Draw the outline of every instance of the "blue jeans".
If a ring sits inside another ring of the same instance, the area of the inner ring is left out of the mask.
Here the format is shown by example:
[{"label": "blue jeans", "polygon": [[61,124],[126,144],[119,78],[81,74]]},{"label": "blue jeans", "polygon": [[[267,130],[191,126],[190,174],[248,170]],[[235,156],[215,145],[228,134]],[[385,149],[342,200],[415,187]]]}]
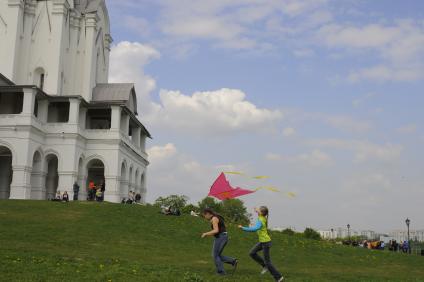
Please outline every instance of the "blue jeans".
[{"label": "blue jeans", "polygon": [[221,255],[225,247],[228,242],[228,237],[226,233],[222,233],[217,237],[215,237],[212,250],[212,256],[214,260],[216,267],[216,269],[218,274],[225,274],[225,272],[223,264],[225,263],[234,265],[234,264],[236,260],[233,258]]},{"label": "blue jeans", "polygon": [[[270,249],[272,245],[272,244],[271,240],[270,242],[262,243],[257,243],[251,250],[249,254],[255,261],[263,267],[266,267],[271,274],[277,282],[282,276],[281,273],[274,267],[271,261],[270,256]],[[260,257],[257,253],[262,250],[263,250],[263,252],[264,258]]]}]

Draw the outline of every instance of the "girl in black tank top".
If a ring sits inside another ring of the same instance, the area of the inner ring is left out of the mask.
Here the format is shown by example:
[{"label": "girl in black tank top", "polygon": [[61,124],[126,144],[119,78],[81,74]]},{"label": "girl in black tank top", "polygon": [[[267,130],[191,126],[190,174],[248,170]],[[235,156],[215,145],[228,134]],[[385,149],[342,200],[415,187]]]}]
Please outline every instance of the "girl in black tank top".
[{"label": "girl in black tank top", "polygon": [[224,218],[216,213],[210,209],[205,209],[202,213],[206,220],[210,220],[211,224],[211,231],[203,233],[200,237],[204,238],[208,236],[213,236],[215,237],[213,246],[212,250],[212,254],[216,267],[217,274],[222,275],[226,274],[223,263],[231,264],[233,267],[233,272],[235,271],[238,261],[238,260],[233,258],[222,255],[223,251],[225,247],[228,242],[228,238],[225,225]]},{"label": "girl in black tank top", "polygon": [[[226,228],[224,218],[220,215],[216,214],[218,215],[214,216],[214,217],[218,218],[219,222],[218,223],[218,228],[219,232],[213,236],[216,238],[219,237],[220,234],[228,232],[226,230]],[[212,222],[211,225],[211,229],[213,229],[214,228]]]}]

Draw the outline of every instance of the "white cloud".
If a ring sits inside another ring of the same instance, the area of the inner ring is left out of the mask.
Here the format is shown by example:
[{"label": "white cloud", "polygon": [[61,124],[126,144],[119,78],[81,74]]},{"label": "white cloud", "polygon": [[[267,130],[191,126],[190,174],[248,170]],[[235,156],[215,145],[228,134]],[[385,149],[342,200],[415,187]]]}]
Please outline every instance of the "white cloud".
[{"label": "white cloud", "polygon": [[197,92],[189,96],[177,91],[172,91],[162,90],[160,94],[160,105],[156,114],[152,118],[152,122],[168,128],[179,130],[195,132],[197,134],[210,134],[239,131],[259,131],[265,128],[272,128],[274,122],[278,121],[282,116],[281,112],[276,110],[262,109],[250,102],[246,100],[246,95],[241,90],[224,88],[217,91]]},{"label": "white cloud", "polygon": [[354,152],[354,162],[363,162],[368,160],[375,159],[385,161],[391,161],[399,158],[403,149],[403,146],[389,143],[383,144],[375,144],[368,141],[356,140],[330,139],[319,139],[306,142],[312,146],[329,148],[342,150],[346,150]]},{"label": "white cloud", "polygon": [[282,161],[292,164],[309,165],[307,166],[319,167],[328,166],[333,164],[333,160],[331,156],[324,152],[316,149],[308,153],[304,153],[292,156],[288,156],[272,153],[267,153],[264,158],[269,161]]},{"label": "white cloud", "polygon": [[422,61],[424,57],[424,24],[419,22],[410,20],[401,20],[390,25],[386,24],[371,24],[359,26],[336,24],[329,24],[320,28],[316,36],[316,40],[331,48],[344,48],[348,50],[372,51],[380,59],[380,63],[354,70],[348,75],[348,79],[351,83],[363,80],[382,81],[409,81],[418,80],[424,77],[424,65]]},{"label": "white cloud", "polygon": [[273,153],[268,153],[265,155],[265,159],[271,161],[279,161],[283,159],[281,155]]},{"label": "white cloud", "polygon": [[293,53],[296,57],[303,58],[311,57],[314,56],[315,53],[314,52],[312,49],[296,49],[298,50],[294,50]]},{"label": "white cloud", "polygon": [[283,135],[287,137],[288,137],[292,136],[296,134],[296,130],[294,128],[290,127],[287,127],[283,129]]},{"label": "white cloud", "polygon": [[416,132],[417,130],[417,125],[415,124],[409,124],[404,126],[403,126],[397,129],[398,134],[399,133],[406,134],[411,134]]},{"label": "white cloud", "polygon": [[297,159],[311,166],[327,166],[332,164],[333,163],[333,159],[329,155],[324,152],[320,150],[314,150],[310,153],[300,154],[297,158]]},{"label": "white cloud", "polygon": [[167,144],[163,146],[154,146],[148,149],[147,152],[149,156],[149,160],[152,162],[161,161],[172,157],[176,155],[177,151],[177,150],[174,144],[170,143]]},{"label": "white cloud", "polygon": [[420,68],[410,67],[403,68],[391,67],[383,65],[373,66],[374,67],[365,68],[351,72],[348,76],[348,82],[356,82],[364,80],[368,80],[381,82],[390,81],[414,81],[420,79],[424,75],[424,70]]},{"label": "white cloud", "polygon": [[319,122],[327,125],[342,131],[356,133],[362,133],[367,132],[373,128],[373,124],[368,121],[359,119],[346,115],[334,115],[323,113],[311,112],[307,112],[300,110],[294,110],[286,109],[285,114],[285,118],[290,121],[294,123],[299,122]]},{"label": "white cloud", "polygon": [[[284,19],[284,23],[278,22],[278,30],[283,26],[300,31],[306,28],[312,28],[327,22],[332,19],[331,13],[326,9],[328,0],[224,0],[210,1],[182,0],[178,1],[170,0],[144,1],[136,0],[127,0],[112,4],[117,8],[139,10],[142,15],[141,10],[147,8],[156,9],[159,13],[153,16],[154,29],[166,36],[166,40],[158,40],[163,44],[174,46],[178,43],[196,40],[208,40],[215,47],[224,48],[258,50],[266,51],[270,49],[262,46],[269,46],[275,39],[274,33],[268,33],[271,29],[262,30],[262,25],[266,25],[270,18]],[[148,32],[150,28],[142,18],[139,22],[135,17],[127,19],[126,26],[140,34],[140,27],[136,23],[140,22],[141,28],[145,27]],[[292,20],[301,16],[301,28],[298,23],[294,24]],[[158,38],[157,34],[152,34],[152,37]]]},{"label": "white cloud", "polygon": [[121,83],[127,82],[130,83],[135,83],[135,86],[138,98],[137,102],[138,102],[139,113],[145,114],[151,111],[153,106],[150,99],[150,94],[156,87],[156,81],[151,77],[144,73],[144,67],[152,61],[152,60],[160,58],[160,53],[152,47],[136,42],[123,41],[112,47],[110,57],[110,69],[109,82],[114,83],[114,82]]}]

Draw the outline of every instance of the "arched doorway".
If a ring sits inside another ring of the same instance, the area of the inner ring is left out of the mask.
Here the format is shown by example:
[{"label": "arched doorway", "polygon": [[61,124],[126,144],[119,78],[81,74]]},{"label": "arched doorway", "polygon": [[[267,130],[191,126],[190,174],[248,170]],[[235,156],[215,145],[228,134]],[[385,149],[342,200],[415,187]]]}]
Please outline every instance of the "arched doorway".
[{"label": "arched doorway", "polygon": [[39,151],[37,151],[34,153],[32,165],[31,180],[31,199],[41,200],[44,198],[45,192],[43,188],[44,184],[43,186],[42,179],[43,179],[42,166],[42,157]]},{"label": "arched doorway", "polygon": [[46,174],[46,189],[45,198],[48,199],[54,199],[55,195],[56,194],[59,181],[58,168],[58,159],[56,155],[52,154],[46,156],[46,169],[47,167]]},{"label": "arched doorway", "polygon": [[121,198],[127,198],[128,196],[128,185],[127,168],[125,162],[123,162],[121,166],[121,171],[120,184],[120,188]]},{"label": "arched doorway", "polygon": [[2,146],[0,146],[0,199],[9,199],[10,195],[10,187],[12,180],[13,175],[12,162],[12,153],[10,149],[6,147]]},{"label": "arched doorway", "polygon": [[104,174],[105,172],[105,168],[104,164],[101,160],[97,159],[93,159],[87,163],[87,188],[90,181],[93,181],[96,186],[99,185],[104,182],[105,178]]}]

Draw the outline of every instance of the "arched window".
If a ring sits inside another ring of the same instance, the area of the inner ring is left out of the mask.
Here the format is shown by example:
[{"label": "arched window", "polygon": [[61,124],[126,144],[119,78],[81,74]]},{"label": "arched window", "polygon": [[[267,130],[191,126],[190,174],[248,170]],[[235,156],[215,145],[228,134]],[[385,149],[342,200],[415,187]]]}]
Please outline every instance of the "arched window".
[{"label": "arched window", "polygon": [[45,80],[45,72],[43,68],[41,67],[39,67],[35,69],[34,74],[34,84],[39,88],[42,90],[44,90]]}]

